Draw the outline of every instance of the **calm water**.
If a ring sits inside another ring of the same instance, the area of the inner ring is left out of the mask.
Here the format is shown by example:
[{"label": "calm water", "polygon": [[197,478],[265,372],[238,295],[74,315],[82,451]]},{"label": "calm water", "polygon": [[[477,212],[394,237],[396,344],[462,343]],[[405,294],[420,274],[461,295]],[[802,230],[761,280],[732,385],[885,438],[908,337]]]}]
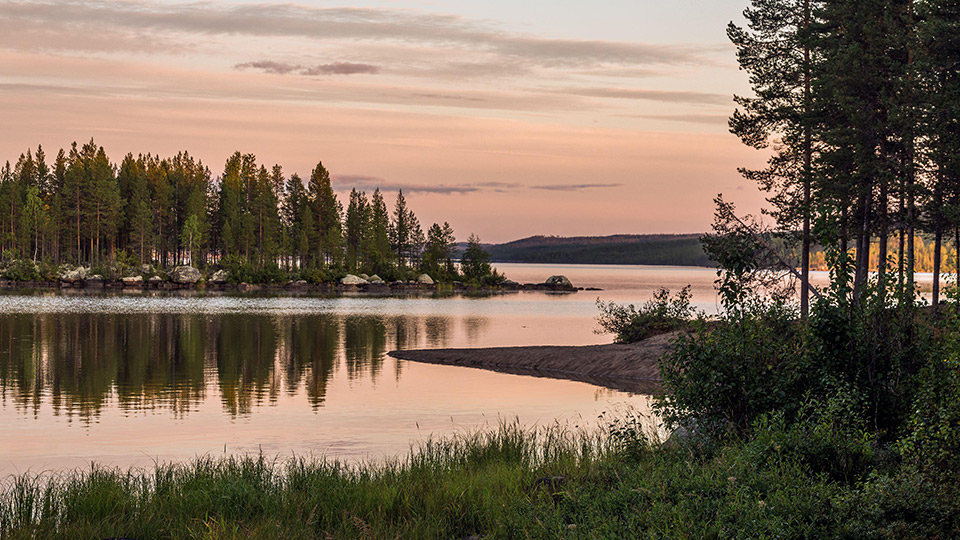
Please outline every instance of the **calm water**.
[{"label": "calm water", "polygon": [[319,455],[348,459],[373,459],[396,456],[426,437],[468,432],[515,418],[523,423],[597,426],[600,413],[630,410],[649,412],[650,398],[601,388],[584,383],[502,374],[465,368],[419,364],[391,359],[385,353],[393,349],[557,344],[580,345],[610,342],[610,336],[595,334],[596,298],[637,303],[647,300],[655,288],[692,285],[694,304],[708,312],[717,311],[713,269],[695,268],[501,264],[499,269],[518,282],[541,282],[552,274],[566,274],[575,285],[605,289],[572,294],[522,293],[488,297],[408,298],[335,297],[276,297],[134,294],[0,294],[0,474],[84,466],[92,460],[111,465],[149,465],[154,461],[184,460],[203,454],[262,452],[268,455]]}]

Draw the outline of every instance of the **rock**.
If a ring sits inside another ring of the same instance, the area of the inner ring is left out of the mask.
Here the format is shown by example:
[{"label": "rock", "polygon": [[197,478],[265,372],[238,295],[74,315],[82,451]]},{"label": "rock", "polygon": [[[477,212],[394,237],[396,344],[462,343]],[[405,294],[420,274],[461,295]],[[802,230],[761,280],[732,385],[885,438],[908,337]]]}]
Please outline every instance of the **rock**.
[{"label": "rock", "polygon": [[370,283],[385,283],[385,281],[377,275],[376,274],[367,278]]},{"label": "rock", "polygon": [[90,287],[102,287],[104,284],[104,280],[102,276],[98,274],[93,274],[95,275],[87,276],[84,280],[84,285]]},{"label": "rock", "polygon": [[516,289],[520,287],[520,284],[512,280],[505,280],[499,285],[503,288],[508,289]]},{"label": "rock", "polygon": [[163,282],[163,279],[158,276],[152,276],[146,281],[149,283],[157,284]]},{"label": "rock", "polygon": [[297,289],[306,288],[309,284],[304,280],[298,280],[294,281],[292,280],[287,282],[284,286],[284,288],[289,289]]},{"label": "rock", "polygon": [[546,280],[545,285],[557,289],[573,289],[573,285],[567,277],[562,275],[555,275],[550,277]]},{"label": "rock", "polygon": [[72,283],[83,281],[86,277],[90,269],[82,266],[73,270],[65,271],[61,273],[59,277],[61,281]]},{"label": "rock", "polygon": [[229,279],[229,272],[225,270],[221,269],[213,273],[209,280],[210,283],[221,284],[226,283]]},{"label": "rock", "polygon": [[417,281],[419,284],[430,285],[434,285],[435,283],[433,279],[427,274],[421,274],[418,279]]},{"label": "rock", "polygon": [[397,281],[390,282],[390,284],[389,284],[391,288],[396,288],[401,289],[405,287],[405,283],[401,280],[397,280]]},{"label": "rock", "polygon": [[361,273],[359,276],[360,278],[369,282],[370,280],[370,276],[364,273]]},{"label": "rock", "polygon": [[129,285],[131,286],[136,285],[140,285],[143,281],[143,277],[138,275],[139,276],[135,276],[125,277],[121,279],[122,283],[126,286]]},{"label": "rock", "polygon": [[176,283],[181,284],[194,284],[202,278],[201,272],[197,269],[191,266],[176,266],[170,273],[171,280]]},{"label": "rock", "polygon": [[352,274],[348,274],[343,278],[341,279],[340,283],[344,285],[358,285],[367,284],[368,281],[358,276]]}]

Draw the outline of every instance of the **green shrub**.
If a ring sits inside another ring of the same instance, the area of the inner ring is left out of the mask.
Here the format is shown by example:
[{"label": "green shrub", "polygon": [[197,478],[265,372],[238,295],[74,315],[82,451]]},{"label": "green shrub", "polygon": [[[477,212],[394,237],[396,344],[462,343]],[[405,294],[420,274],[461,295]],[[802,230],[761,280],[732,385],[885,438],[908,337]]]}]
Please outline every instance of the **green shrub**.
[{"label": "green shrub", "polygon": [[661,288],[655,291],[652,299],[637,308],[632,304],[626,306],[612,302],[604,302],[598,298],[597,305],[601,313],[597,318],[600,328],[596,333],[614,333],[616,343],[633,343],[653,336],[682,328],[698,315],[697,310],[690,305],[691,294],[689,285],[679,291],[675,296],[671,297],[669,289]]},{"label": "green shrub", "polygon": [[21,259],[12,262],[3,272],[3,277],[10,280],[19,281],[34,281],[42,279],[40,270],[35,263],[29,260]]},{"label": "green shrub", "polygon": [[795,310],[780,302],[758,303],[722,318],[716,324],[698,323],[696,331],[689,335],[679,335],[673,349],[660,359],[660,371],[666,393],[658,399],[657,407],[668,423],[676,426],[694,423],[714,436],[731,432],[745,432],[760,415],[781,412],[790,420],[795,419],[809,385],[810,366],[804,353],[801,329],[795,322]]}]

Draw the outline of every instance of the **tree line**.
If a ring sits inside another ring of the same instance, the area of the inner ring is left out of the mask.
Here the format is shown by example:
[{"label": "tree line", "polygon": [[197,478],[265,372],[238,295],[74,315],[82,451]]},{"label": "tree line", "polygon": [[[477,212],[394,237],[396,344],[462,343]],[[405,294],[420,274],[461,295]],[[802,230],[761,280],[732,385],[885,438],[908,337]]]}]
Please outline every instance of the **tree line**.
[{"label": "tree line", "polygon": [[[922,232],[933,236],[934,305],[938,301],[943,243],[952,235],[955,248],[960,242],[960,0],[754,0],[745,11],[746,27],[729,24],[728,35],[737,48],[739,65],[749,74],[754,97],[735,97],[738,107],[730,120],[731,131],[752,147],[774,149],[765,168],[741,172],[770,194],[771,213],[783,231],[799,231],[801,279],[801,312],[808,314],[810,247],[818,243],[825,248],[827,266],[849,287],[850,298],[855,304],[866,289],[871,258],[881,261],[877,276],[881,289],[912,290],[917,263],[916,237]],[[897,245],[892,256],[889,244]]]},{"label": "tree line", "polygon": [[238,274],[268,276],[291,271],[313,281],[326,281],[349,272],[376,274],[385,279],[403,279],[422,271],[441,281],[481,281],[496,276],[475,234],[460,266],[456,265],[456,240],[450,223],[434,224],[425,231],[400,190],[391,213],[379,188],[369,196],[364,191],[351,190],[345,211],[332,187],[330,175],[321,162],[316,165],[306,182],[297,174],[286,175],[279,164],[267,169],[253,154],[235,153],[226,160],[222,174],[215,178],[208,167],[185,151],[168,158],[128,153],[117,166],[93,140],[59,151],[50,164],[42,146],[27,151],[12,165],[8,160],[0,172],[0,253],[4,260],[26,259],[52,264],[106,266],[123,259],[127,264],[169,266],[188,264],[203,267],[214,264]]}]

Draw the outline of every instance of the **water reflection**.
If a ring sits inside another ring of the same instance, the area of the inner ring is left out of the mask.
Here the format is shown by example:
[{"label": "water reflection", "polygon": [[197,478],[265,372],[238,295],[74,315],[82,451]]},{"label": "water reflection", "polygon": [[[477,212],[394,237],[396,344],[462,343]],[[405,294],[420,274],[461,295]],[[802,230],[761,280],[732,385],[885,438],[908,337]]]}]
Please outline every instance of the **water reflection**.
[{"label": "water reflection", "polygon": [[[348,380],[367,379],[375,382],[382,376],[385,353],[392,348],[441,347],[449,345],[455,319],[443,316],[390,316],[322,314],[294,315],[235,313],[218,314],[138,313],[43,313],[0,316],[0,389],[3,401],[24,414],[38,415],[44,403],[49,403],[54,414],[89,421],[113,405],[123,411],[164,410],[179,418],[187,415],[211,394],[219,397],[224,412],[233,417],[250,415],[257,406],[276,402],[282,393],[294,395],[304,392],[313,408],[323,407],[331,379],[341,368]],[[478,321],[475,329],[468,330],[474,340],[483,327]]]}]

